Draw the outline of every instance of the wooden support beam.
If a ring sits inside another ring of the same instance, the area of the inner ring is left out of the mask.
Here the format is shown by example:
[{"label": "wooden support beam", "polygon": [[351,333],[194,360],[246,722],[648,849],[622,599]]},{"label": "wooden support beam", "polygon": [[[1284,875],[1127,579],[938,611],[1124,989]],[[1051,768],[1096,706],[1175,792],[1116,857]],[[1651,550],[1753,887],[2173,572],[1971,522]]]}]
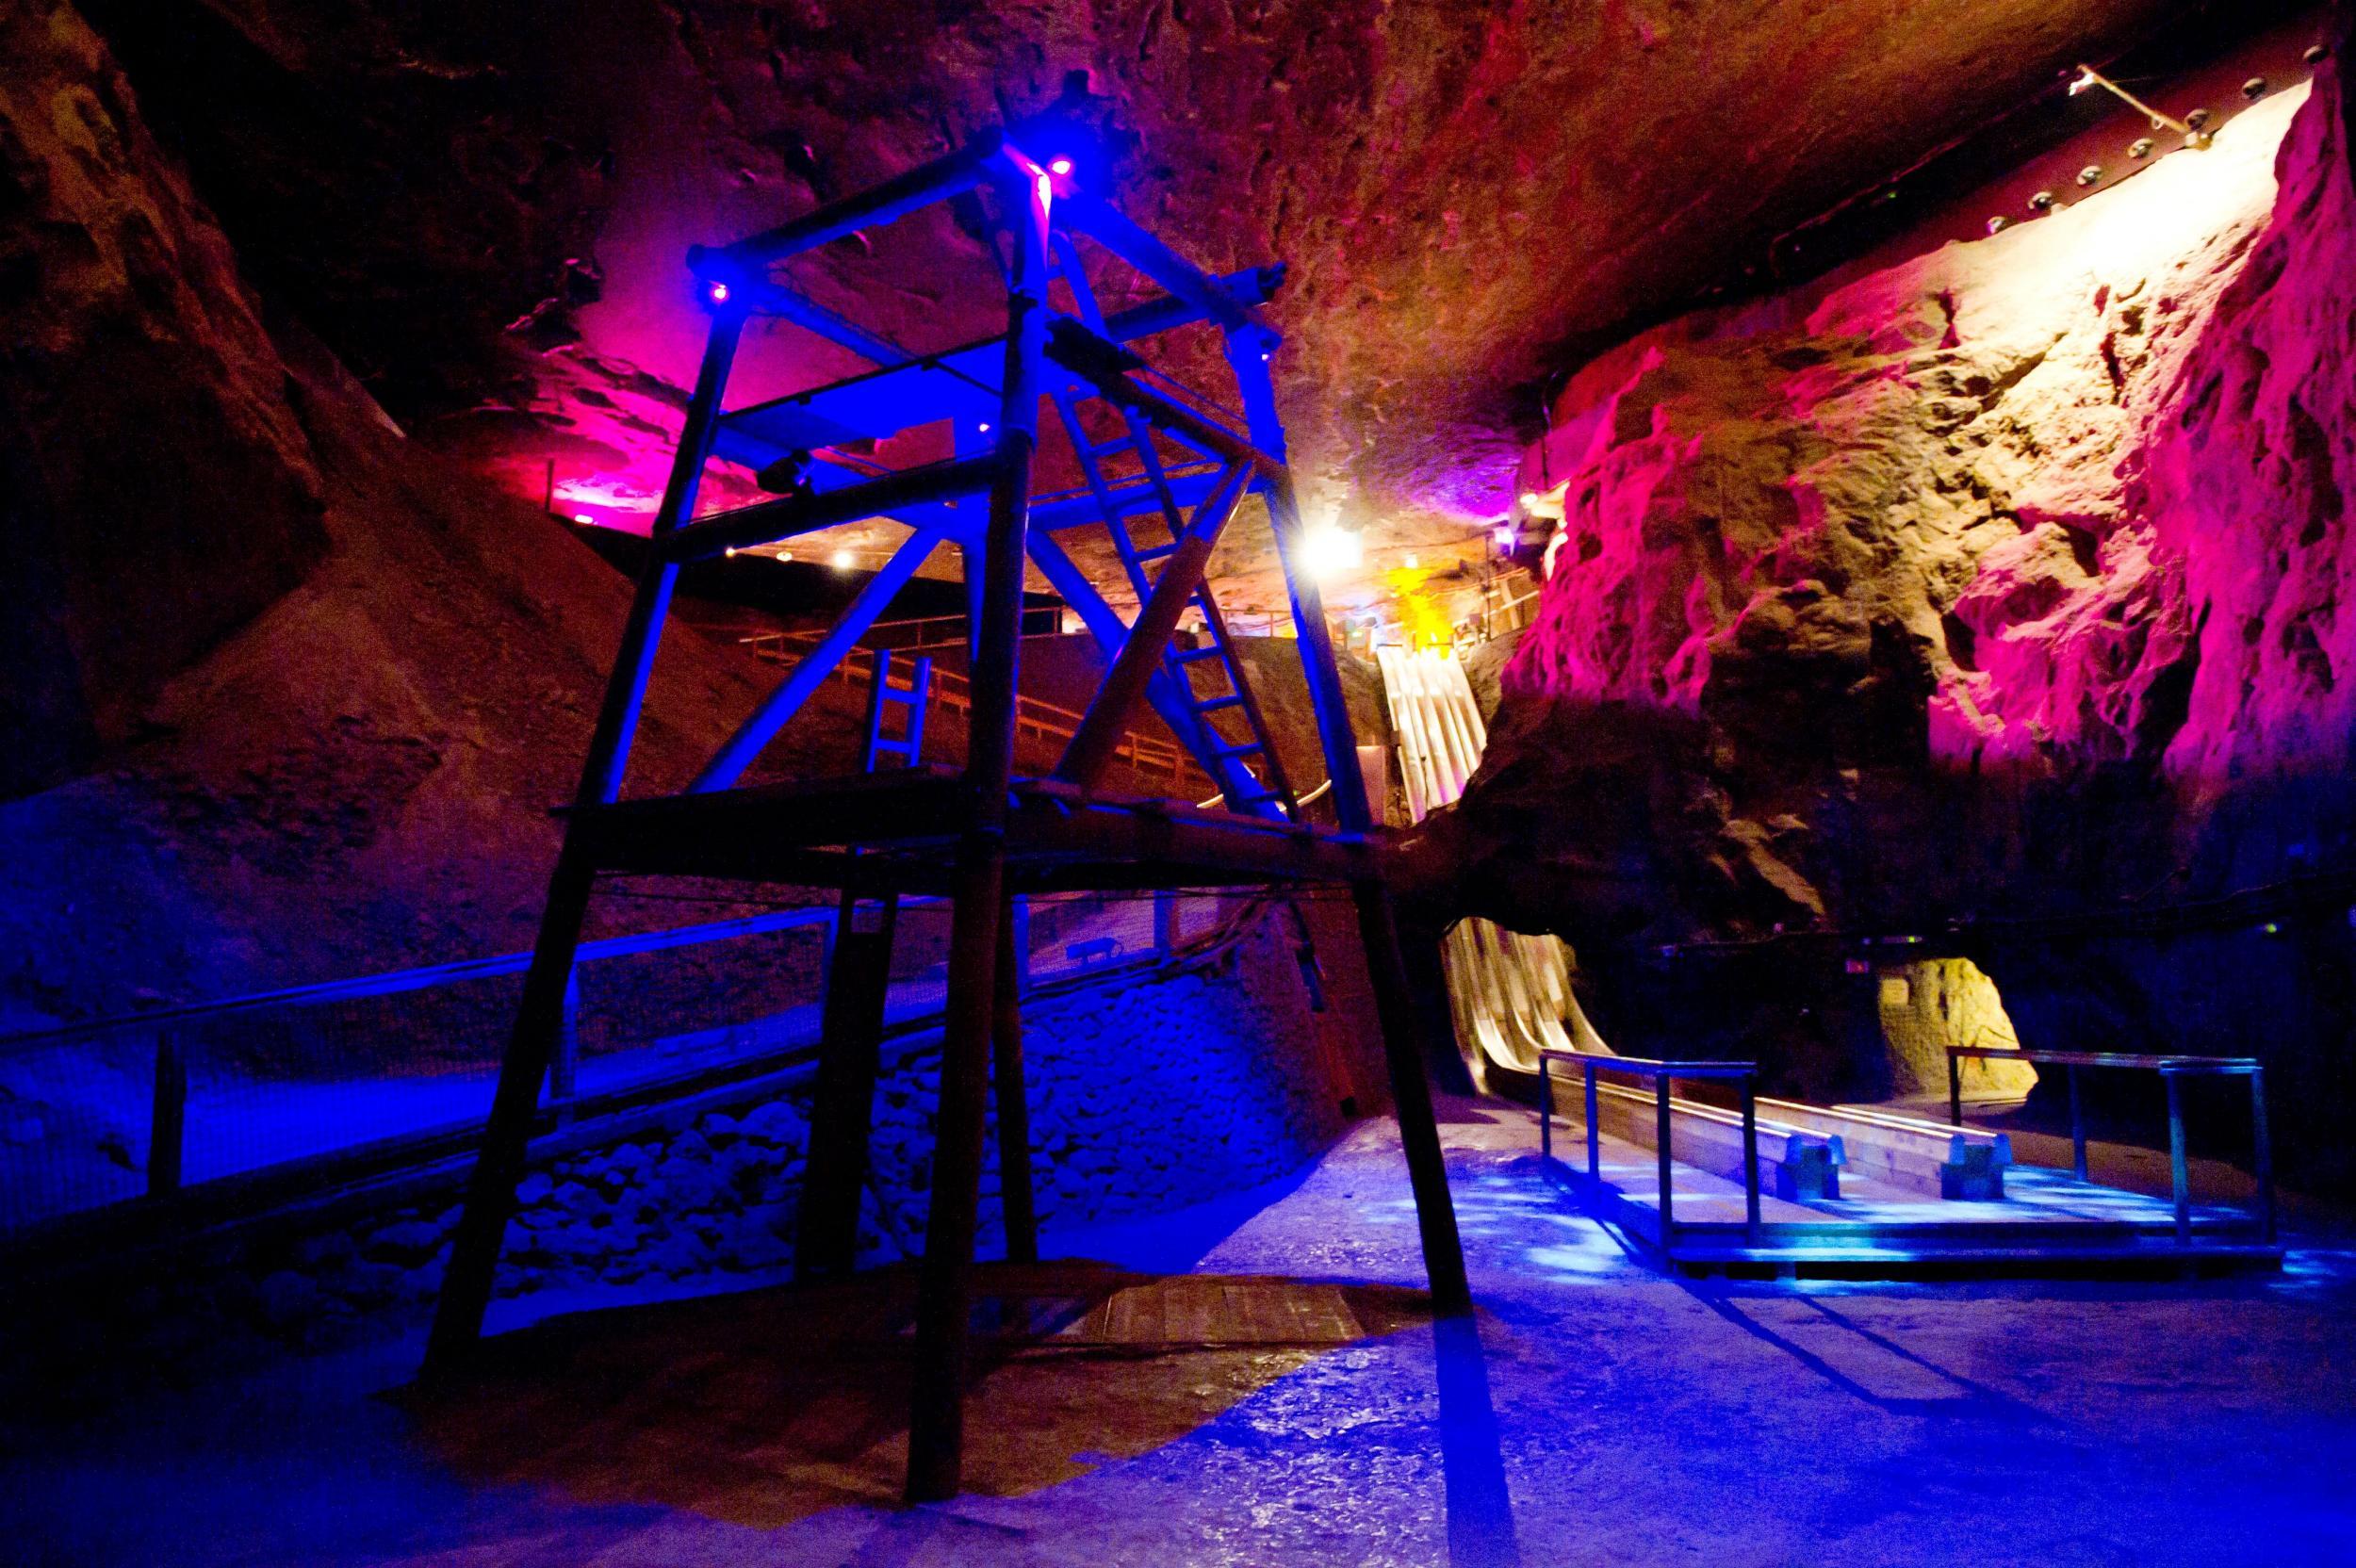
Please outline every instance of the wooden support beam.
[{"label": "wooden support beam", "polygon": [[840,488],[758,503],[708,516],[656,541],[655,555],[675,564],[768,544],[782,538],[986,492],[995,484],[999,456],[992,453],[945,460],[892,471]]},{"label": "wooden support beam", "polygon": [[869,1171],[874,1101],[885,1020],[891,956],[899,904],[896,896],[867,900],[847,892],[842,899],[822,1014],[820,1055],[810,1119],[810,1141],[797,1222],[795,1278],[806,1281],[850,1273],[855,1266],[860,1198]]},{"label": "wooden support beam", "polygon": [[999,190],[1016,243],[1009,281],[1005,391],[998,433],[999,472],[984,549],[983,622],[973,666],[967,778],[970,818],[958,842],[932,1195],[919,1283],[906,1494],[912,1503],[954,1496],[961,1485],[966,1346],[1001,923],[1005,916],[1005,823],[1014,754],[1029,483],[1036,443],[1047,317],[1049,200],[1037,184],[1006,181]]},{"label": "wooden support beam", "polygon": [[689,266],[700,276],[726,283],[743,270],[761,267],[813,249],[859,230],[883,225],[981,185],[1002,157],[1003,137],[994,130],[966,147],[919,166],[856,195],[821,207],[779,226],[735,242],[718,251],[690,250]]},{"label": "wooden support beam", "polygon": [[937,540],[919,532],[905,540],[881,570],[863,587],[823,639],[804,655],[785,679],[744,723],[689,786],[689,793],[708,792],[731,787],[841,663],[932,552]]},{"label": "wooden support beam", "polygon": [[1470,1312],[1470,1298],[1458,1227],[1448,1188],[1430,1085],[1417,1007],[1409,987],[1390,894],[1383,883],[1369,880],[1353,885],[1353,895],[1383,1036],[1396,1114],[1415,1201],[1423,1257],[1435,1310],[1445,1315]]},{"label": "wooden support beam", "polygon": [[[479,1154],[474,1167],[427,1345],[426,1371],[438,1374],[464,1363],[477,1346],[543,1083],[565,1022],[565,1003],[597,866],[576,844],[580,818],[568,820]],[[587,752],[575,806],[610,805],[619,793],[677,574],[660,547],[692,514],[744,318],[741,304],[715,310],[648,554]]]},{"label": "wooden support beam", "polygon": [[424,1373],[433,1378],[463,1368],[477,1348],[506,1230],[514,1210],[515,1187],[522,1176],[540,1091],[564,1021],[564,999],[593,883],[592,868],[574,855],[560,855],[479,1153],[470,1177],[427,1346]]},{"label": "wooden support beam", "polygon": [[1243,470],[1235,466],[1187,524],[1181,543],[1164,562],[1161,572],[1054,773],[1055,776],[1087,789],[1098,783],[1113,760],[1155,672],[1163,667],[1163,659],[1183,611],[1199,589],[1215,545],[1242,493]]},{"label": "wooden support beam", "polygon": [[1007,909],[1002,915],[992,1017],[992,1082],[997,1120],[1001,1197],[1007,1260],[1019,1263],[1037,1263],[1039,1256],[1037,1217],[1022,1035],[1021,987],[1024,957],[1017,948],[1020,928],[1010,896]]}]

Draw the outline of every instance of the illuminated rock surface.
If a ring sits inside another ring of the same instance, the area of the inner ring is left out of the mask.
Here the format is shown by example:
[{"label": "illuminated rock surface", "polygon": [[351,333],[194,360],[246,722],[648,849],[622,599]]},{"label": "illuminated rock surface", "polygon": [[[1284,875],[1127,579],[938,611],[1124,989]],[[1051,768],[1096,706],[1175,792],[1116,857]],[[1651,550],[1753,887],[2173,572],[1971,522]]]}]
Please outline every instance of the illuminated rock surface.
[{"label": "illuminated rock surface", "polygon": [[[2341,612],[2356,564],[2346,498],[2356,480],[2356,206],[2343,100],[2328,70],[2312,103],[2286,92],[2227,126],[2217,145],[2035,223],[1749,307],[1683,319],[1639,337],[1579,370],[1558,405],[1547,457],[1569,513],[1540,614],[1508,666],[1483,772],[1421,850],[1460,906],[1560,930],[1589,953],[1807,931],[1932,932],[1965,920],[2027,1044],[2267,1054],[2295,1102],[2348,1102],[2344,911],[2326,906],[2267,935],[2258,915],[2169,941],[2115,939],[2119,911],[2211,899],[2350,864],[2356,625]],[[1758,1051],[1820,1090],[1858,1089],[1843,1063],[1862,998],[1824,947],[1811,956],[1624,964],[1615,983],[1627,1036]]]}]

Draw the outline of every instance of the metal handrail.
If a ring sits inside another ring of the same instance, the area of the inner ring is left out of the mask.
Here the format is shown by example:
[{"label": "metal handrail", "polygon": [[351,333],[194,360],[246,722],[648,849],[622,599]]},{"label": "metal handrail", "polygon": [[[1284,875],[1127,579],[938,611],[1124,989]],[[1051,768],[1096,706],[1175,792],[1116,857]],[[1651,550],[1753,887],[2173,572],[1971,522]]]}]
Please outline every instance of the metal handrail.
[{"label": "metal handrail", "polygon": [[1539,1089],[1542,1160],[1551,1162],[1553,1102],[1550,1066],[1556,1060],[1578,1063],[1583,1075],[1588,1178],[1600,1185],[1599,1139],[1596,1074],[1601,1070],[1652,1080],[1655,1088],[1657,1176],[1661,1250],[1665,1258],[1672,1253],[1674,1234],[1670,1083],[1676,1079],[1732,1081],[1740,1085],[1744,1164],[1745,1237],[1751,1246],[1759,1243],[1761,1214],[1755,1085],[1757,1063],[1703,1060],[1679,1062],[1550,1048],[1539,1051]]},{"label": "metal handrail", "polygon": [[2175,1240],[2180,1249],[2191,1245],[2188,1155],[2179,1084],[2184,1077],[2241,1075],[2250,1081],[2253,1174],[2258,1190],[2255,1212],[2262,1240],[2269,1245],[2276,1239],[2278,1225],[2263,1065],[2257,1058],[2140,1053],[2084,1052],[2048,1049],[1947,1046],[1951,1126],[1962,1127],[1961,1063],[1963,1059],[2006,1059],[2060,1066],[2066,1069],[2075,1180],[2088,1182],[2086,1141],[2079,1077],[2085,1068],[2151,1070],[2162,1077],[2168,1103]]},{"label": "metal handrail", "polygon": [[[310,1004],[356,1000],[525,972],[532,955],[526,951],[309,984],[198,1003],[171,1005],[0,1036],[0,1052],[22,1046],[59,1044],[128,1027],[148,1027],[291,1004]],[[830,925],[838,916],[834,906],[818,906],[583,942],[579,949],[580,961],[624,956],[811,925]]]}]

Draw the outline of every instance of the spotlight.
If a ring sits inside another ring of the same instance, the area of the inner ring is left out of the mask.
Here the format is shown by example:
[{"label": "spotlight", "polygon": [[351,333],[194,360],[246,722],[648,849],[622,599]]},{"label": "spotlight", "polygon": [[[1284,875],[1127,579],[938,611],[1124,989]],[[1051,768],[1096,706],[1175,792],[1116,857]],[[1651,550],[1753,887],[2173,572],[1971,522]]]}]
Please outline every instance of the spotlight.
[{"label": "spotlight", "polygon": [[707,293],[710,299],[715,304],[727,302],[730,297],[731,291],[728,284],[716,281],[709,285]]},{"label": "spotlight", "polygon": [[737,547],[730,546],[725,547],[724,552],[725,557],[732,559],[738,555],[739,551]]},{"label": "spotlight", "polygon": [[1074,166],[1072,159],[1068,156],[1057,156],[1051,160],[1048,167],[1050,172],[1058,176],[1066,176],[1072,172]]},{"label": "spotlight", "polygon": [[585,525],[592,525],[595,521],[594,516],[586,513],[575,513],[572,519],[576,524]]},{"label": "spotlight", "polygon": [[1363,562],[1363,543],[1361,535],[1329,523],[1309,528],[1303,534],[1302,565],[1314,579],[1326,580],[1358,567]]},{"label": "spotlight", "polygon": [[848,549],[838,549],[829,556],[829,566],[838,571],[848,571],[855,566],[857,558],[854,552]]},{"label": "spotlight", "polygon": [[992,426],[989,421],[978,422],[977,427],[978,433],[986,434],[992,431]]}]

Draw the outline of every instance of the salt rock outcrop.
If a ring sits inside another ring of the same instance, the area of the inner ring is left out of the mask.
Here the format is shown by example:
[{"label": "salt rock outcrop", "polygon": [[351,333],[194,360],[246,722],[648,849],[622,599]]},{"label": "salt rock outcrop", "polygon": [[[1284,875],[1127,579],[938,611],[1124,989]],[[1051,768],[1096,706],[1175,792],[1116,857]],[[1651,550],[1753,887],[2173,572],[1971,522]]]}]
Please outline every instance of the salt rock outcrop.
[{"label": "salt rock outcrop", "polygon": [[[2348,879],[2356,865],[2356,792],[2350,781],[2356,620],[2341,612],[2356,564],[2348,498],[2356,487],[2356,200],[2343,79],[2327,65],[2312,95],[2290,90],[2237,118],[2207,152],[2171,156],[2113,190],[1993,237],[1649,332],[1580,369],[1558,405],[1545,460],[1567,508],[1538,616],[1507,668],[1486,761],[1460,805],[1409,848],[1433,907],[1564,934],[1590,965],[1605,1026],[1656,1046],[1757,1053],[1808,1087],[1857,1093],[1865,997],[1832,943],[1775,939],[1822,932],[1918,934],[1988,969],[2030,1043],[2264,1052],[2310,1106],[2356,1100],[2348,1050]],[[2307,1144],[2308,1168],[2345,1180],[2344,1157]],[[2213,920],[2200,901],[2242,898]]]},{"label": "salt rock outcrop", "polygon": [[323,552],[321,489],[305,434],[286,400],[286,373],[224,236],[176,161],[147,130],[131,86],[105,45],[69,5],[9,4],[0,11],[0,798],[67,776],[132,729],[139,707],[170,675],[296,583]]}]

